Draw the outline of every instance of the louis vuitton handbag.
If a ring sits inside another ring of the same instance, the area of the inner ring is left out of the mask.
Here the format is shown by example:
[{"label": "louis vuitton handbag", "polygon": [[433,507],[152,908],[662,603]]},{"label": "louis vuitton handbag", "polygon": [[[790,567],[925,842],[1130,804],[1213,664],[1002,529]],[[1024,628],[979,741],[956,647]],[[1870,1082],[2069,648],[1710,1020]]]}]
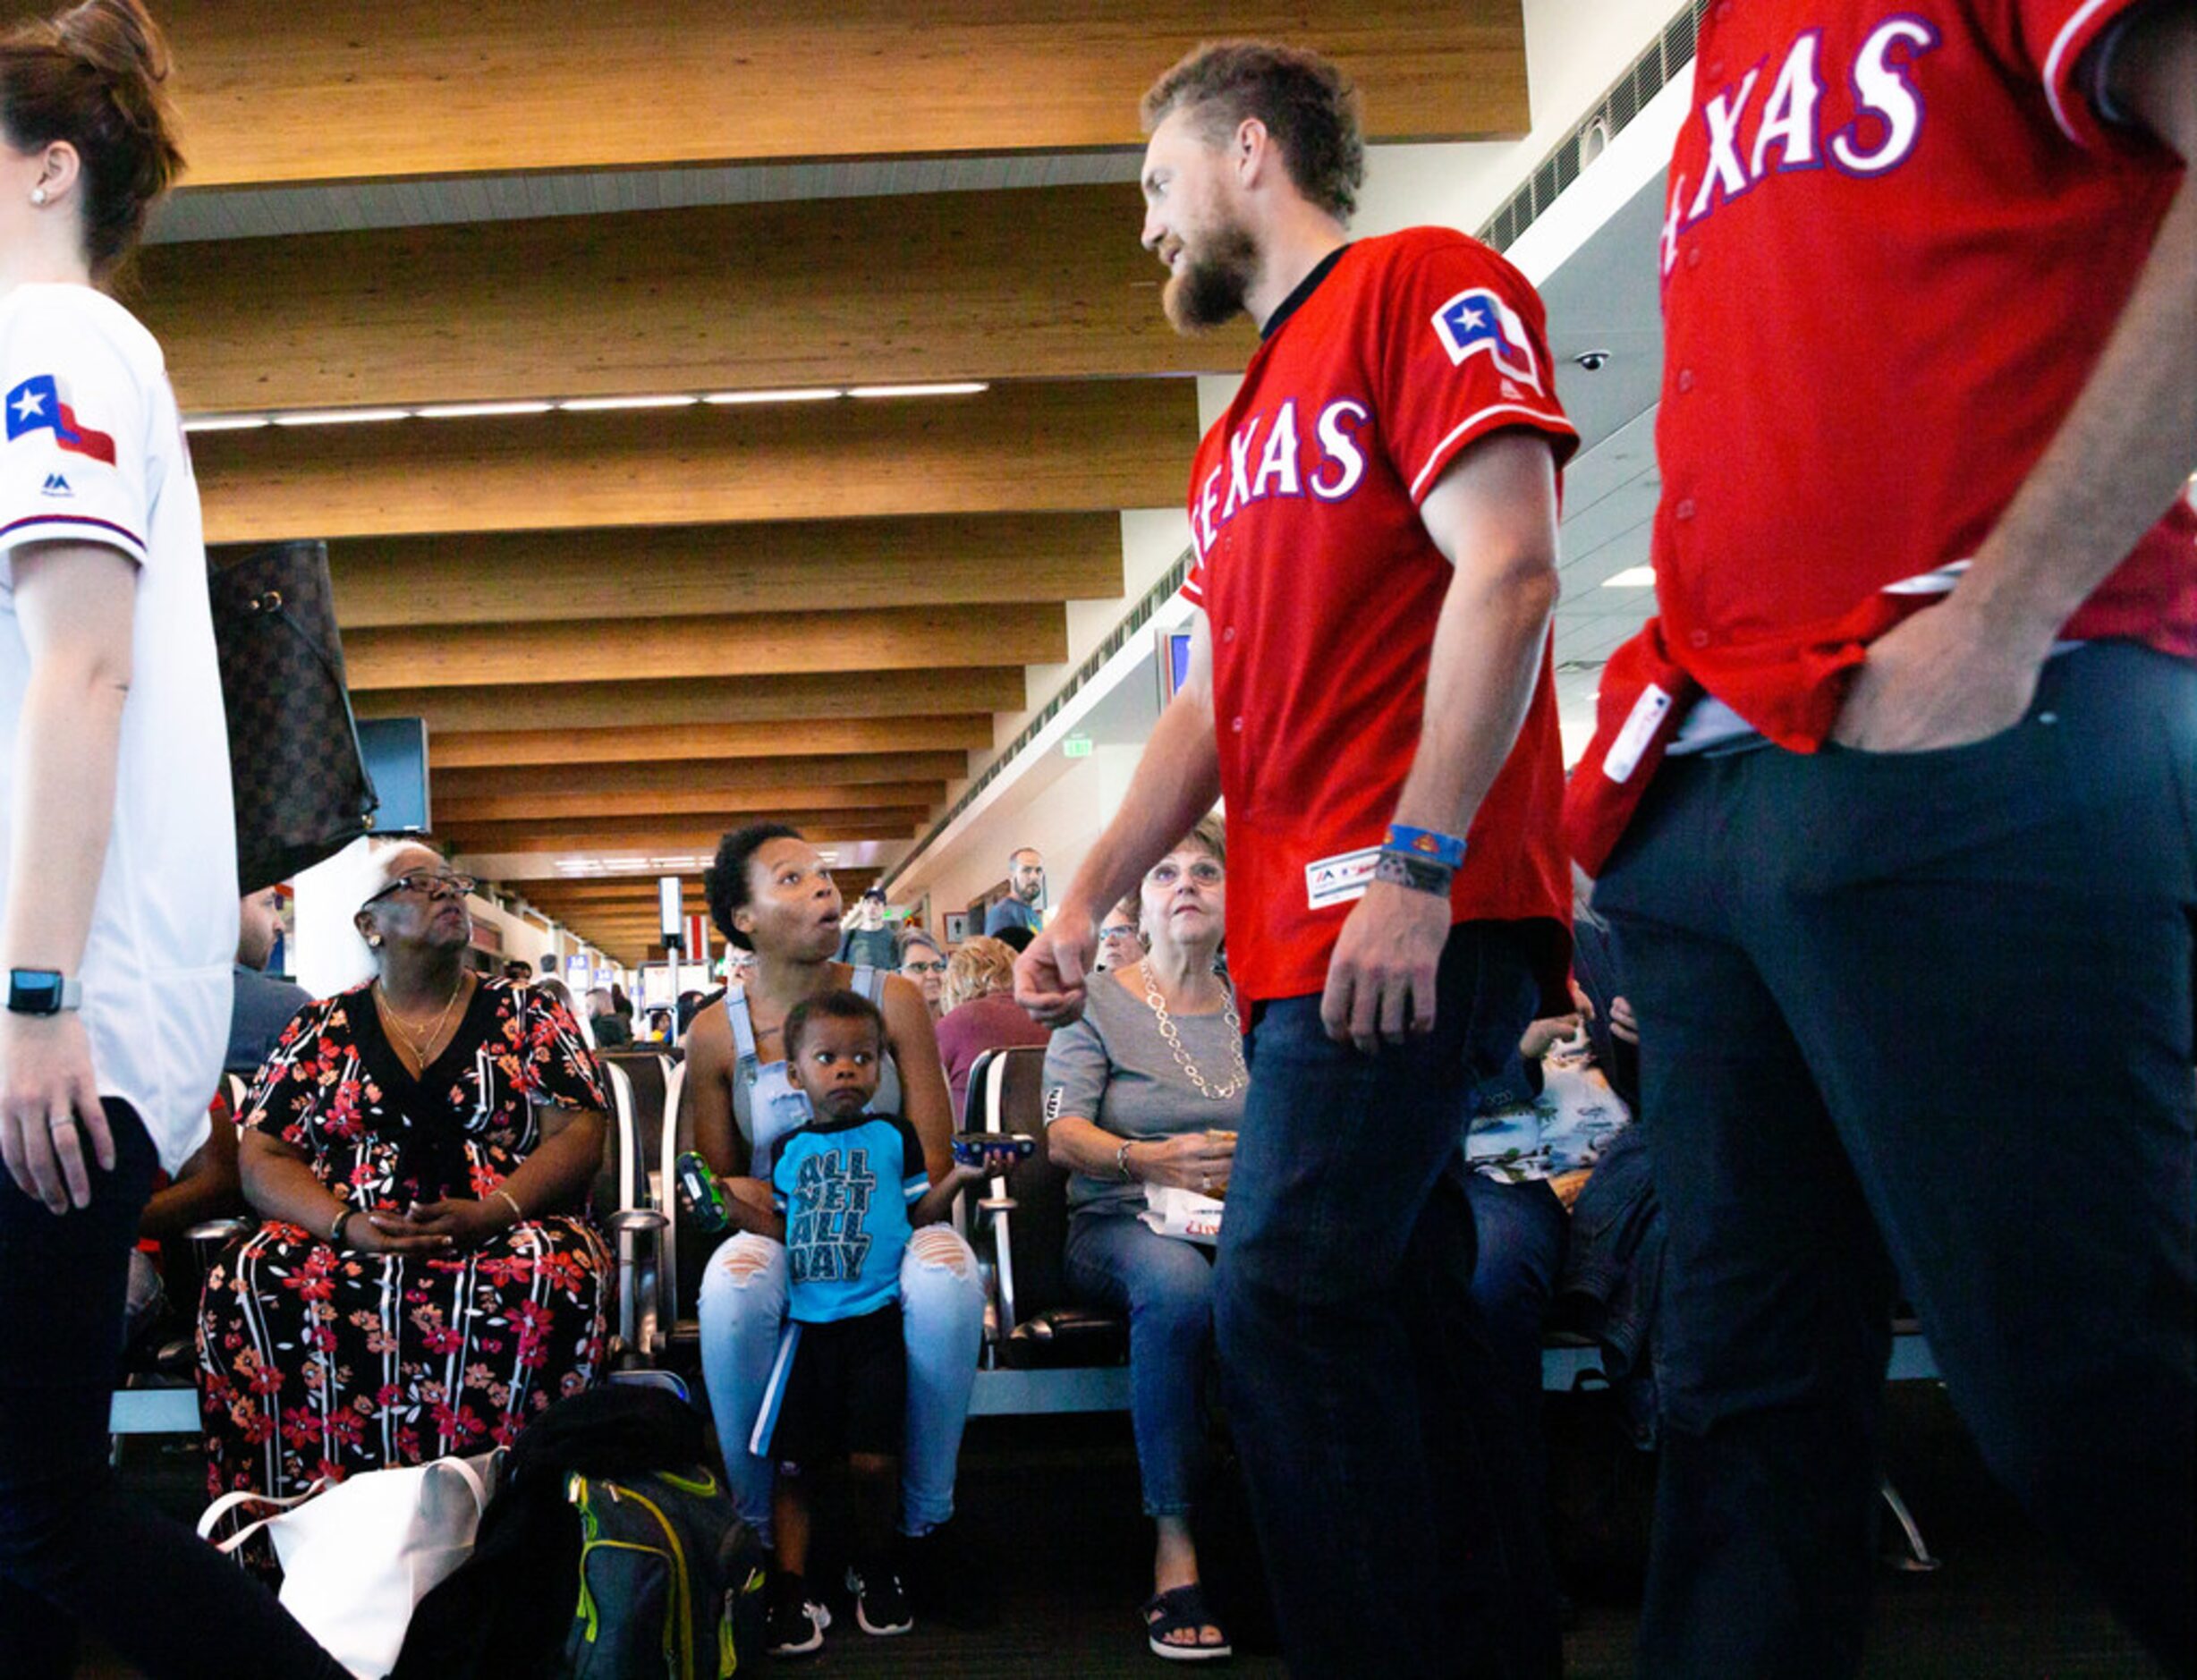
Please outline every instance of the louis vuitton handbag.
[{"label": "louis vuitton handbag", "polygon": [[302,539],[253,551],[209,570],[209,591],[229,739],[241,894],[249,894],[287,879],[371,830],[379,802],[363,758],[349,695],[326,542]]}]

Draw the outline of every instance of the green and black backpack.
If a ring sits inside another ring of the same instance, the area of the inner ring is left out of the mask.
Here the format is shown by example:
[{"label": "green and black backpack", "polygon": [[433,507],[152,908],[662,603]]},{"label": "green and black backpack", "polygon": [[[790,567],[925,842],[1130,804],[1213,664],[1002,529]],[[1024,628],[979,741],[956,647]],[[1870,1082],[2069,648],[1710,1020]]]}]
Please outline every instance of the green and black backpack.
[{"label": "green and black backpack", "polygon": [[566,1498],[581,1523],[578,1603],[564,1643],[561,1675],[575,1680],[720,1680],[757,1666],[762,1649],[766,1556],[717,1481],[705,1469],[657,1471],[614,1480],[572,1473],[566,1478]]}]

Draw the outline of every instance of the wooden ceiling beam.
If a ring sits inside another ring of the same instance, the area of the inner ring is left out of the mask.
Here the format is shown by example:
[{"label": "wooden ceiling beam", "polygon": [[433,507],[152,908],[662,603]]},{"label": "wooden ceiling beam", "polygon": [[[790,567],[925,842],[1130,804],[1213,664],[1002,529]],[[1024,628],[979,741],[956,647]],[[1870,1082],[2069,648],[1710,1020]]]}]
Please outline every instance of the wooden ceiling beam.
[{"label": "wooden ceiling beam", "polygon": [[540,0],[483,0],[458,8],[417,0],[169,0],[158,9],[174,43],[192,182],[205,187],[442,176],[462,174],[1139,147],[1138,98],[1168,64],[1203,38],[1271,35],[1320,47],[1363,89],[1369,132],[1383,140],[1523,136],[1530,125],[1521,0],[1307,0],[1183,4],[1179,0],[1056,1],[943,10],[912,1],[654,0],[649,6],[552,6]]},{"label": "wooden ceiling beam", "polygon": [[629,732],[629,744],[636,757],[655,750],[656,737],[630,734],[644,728],[674,736],[690,726],[793,725],[804,729],[819,720],[873,719],[957,712],[1020,710],[1028,705],[1026,672],[1022,666],[987,664],[954,669],[789,674],[768,676],[572,683],[542,681],[536,671],[524,682],[474,689],[411,688],[358,692],[353,700],[361,717],[422,717],[430,729],[430,759],[440,733],[513,729],[552,733],[601,728]]},{"label": "wooden ceiling beam", "polygon": [[[826,787],[856,792],[867,785],[913,782],[940,782],[967,775],[966,753],[876,753],[835,757],[657,761],[632,758],[616,763],[434,772],[433,788],[437,812],[453,803],[491,797],[516,798],[607,793],[688,793],[700,790],[754,795],[757,791]],[[810,802],[787,796],[780,803]]]},{"label": "wooden ceiling beam", "polygon": [[369,628],[738,615],[843,607],[979,606],[1113,598],[1124,588],[1119,515],[1089,513],[642,528],[550,533],[530,531],[355,539],[331,545],[338,620],[346,632]]},{"label": "wooden ceiling beam", "polygon": [[768,786],[742,791],[705,785],[680,791],[611,792],[588,791],[562,793],[486,794],[457,800],[437,799],[436,813],[438,823],[464,831],[483,822],[569,822],[581,819],[673,817],[749,811],[769,812],[797,805],[808,810],[856,813],[909,806],[932,807],[943,802],[946,787],[943,782],[896,782],[868,785],[837,786],[810,783],[792,786]]},{"label": "wooden ceiling beam", "polygon": [[[1144,209],[1133,183],[978,192],[896,194],[387,229],[148,247],[142,259],[142,306],[189,414],[450,403],[1017,378],[1074,379],[1239,371],[1256,339],[1247,321],[1194,338],[1174,332],[1158,301],[1165,272],[1137,242]],[[436,422],[450,437],[496,422],[469,417]]]},{"label": "wooden ceiling beam", "polygon": [[670,620],[371,630],[344,634],[345,669],[352,690],[517,683],[553,671],[559,681],[575,683],[911,668],[950,670],[964,663],[1045,663],[1066,658],[1065,610],[1056,603],[999,606],[979,615],[943,608],[896,608]]},{"label": "wooden ceiling beam", "polygon": [[851,840],[907,840],[931,814],[925,806],[859,811],[803,810],[778,812],[721,812],[715,820],[694,818],[607,819],[575,824],[548,825],[518,822],[471,823],[445,831],[461,855],[547,852],[598,853],[624,851],[668,852],[712,850],[726,830],[764,819],[786,822],[823,844]]},{"label": "wooden ceiling beam", "polygon": [[1184,466],[1199,437],[1194,380],[1167,379],[1010,384],[975,395],[803,403],[795,411],[700,405],[454,421],[419,420],[198,434],[192,445],[209,543],[269,542],[303,537],[337,539],[465,531],[536,530],[877,516],[1108,511],[1181,505]]},{"label": "wooden ceiling beam", "polygon": [[[640,743],[627,728],[548,730],[459,731],[430,735],[430,758],[437,787],[453,773],[479,768],[510,773],[526,767],[628,765],[644,751],[648,759],[731,760],[844,755],[867,760],[883,754],[932,765],[942,753],[963,754],[992,746],[995,731],[989,713],[896,718],[816,718],[791,729],[781,724],[687,724],[676,730],[659,731]],[[965,775],[963,770],[920,774]]]}]

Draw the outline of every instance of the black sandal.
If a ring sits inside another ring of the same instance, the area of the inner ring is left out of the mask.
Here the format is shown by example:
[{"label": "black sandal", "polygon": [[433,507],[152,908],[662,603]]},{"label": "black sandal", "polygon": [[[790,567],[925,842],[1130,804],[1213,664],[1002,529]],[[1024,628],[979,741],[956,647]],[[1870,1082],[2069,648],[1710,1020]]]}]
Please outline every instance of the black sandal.
[{"label": "black sandal", "polygon": [[[1229,1659],[1234,1650],[1217,1618],[1208,1610],[1200,1584],[1192,1583],[1157,1594],[1141,1607],[1149,1646],[1155,1654],[1166,1659],[1200,1661]],[[1220,1642],[1212,1644],[1197,1643],[1196,1635],[1208,1625],[1221,1632]],[[1168,1643],[1164,1635],[1188,1632],[1192,1636],[1192,1643]]]}]

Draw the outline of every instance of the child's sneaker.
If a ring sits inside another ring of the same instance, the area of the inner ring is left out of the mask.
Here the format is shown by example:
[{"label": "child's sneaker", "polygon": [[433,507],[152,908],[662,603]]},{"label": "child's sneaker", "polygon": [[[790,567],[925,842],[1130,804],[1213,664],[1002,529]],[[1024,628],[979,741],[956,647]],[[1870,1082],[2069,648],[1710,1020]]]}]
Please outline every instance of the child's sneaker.
[{"label": "child's sneaker", "polygon": [[847,1589],[854,1596],[856,1620],[862,1633],[875,1636],[899,1635],[911,1630],[915,1624],[909,1597],[897,1570],[889,1564],[878,1564],[866,1569],[852,1567],[847,1572]]},{"label": "child's sneaker", "polygon": [[767,1615],[767,1648],[773,1657],[799,1657],[820,1650],[831,1618],[827,1608],[809,1599],[803,1576],[781,1574],[772,1576]]}]

